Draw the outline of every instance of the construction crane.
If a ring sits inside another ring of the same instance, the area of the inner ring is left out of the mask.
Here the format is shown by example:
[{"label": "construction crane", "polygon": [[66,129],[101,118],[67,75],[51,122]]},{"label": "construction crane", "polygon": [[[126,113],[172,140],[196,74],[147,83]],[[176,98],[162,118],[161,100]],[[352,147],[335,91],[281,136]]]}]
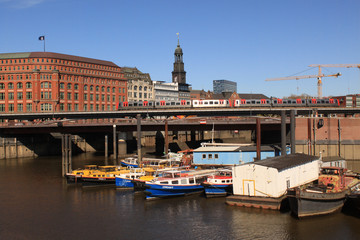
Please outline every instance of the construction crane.
[{"label": "construction crane", "polygon": [[294,76],[278,78],[272,78],[264,80],[266,81],[270,81],[289,80],[295,80],[311,78],[317,78],[318,82],[317,83],[318,90],[317,88],[317,94],[319,99],[322,98],[322,78],[325,77],[337,77],[341,76],[341,73],[334,74],[330,75],[325,75],[321,73],[321,66],[318,66],[318,75],[310,75],[298,76]]}]

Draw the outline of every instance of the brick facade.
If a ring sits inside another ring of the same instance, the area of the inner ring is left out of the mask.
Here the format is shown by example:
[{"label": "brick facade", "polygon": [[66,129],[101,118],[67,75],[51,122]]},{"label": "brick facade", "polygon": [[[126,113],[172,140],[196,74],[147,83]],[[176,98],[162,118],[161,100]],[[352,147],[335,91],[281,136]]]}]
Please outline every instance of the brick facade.
[{"label": "brick facade", "polygon": [[27,53],[12,53],[0,54],[0,112],[7,113],[69,111],[105,111],[116,110],[119,101],[125,101],[127,98],[127,84],[120,67],[111,62],[69,55],[47,52],[31,52]]}]

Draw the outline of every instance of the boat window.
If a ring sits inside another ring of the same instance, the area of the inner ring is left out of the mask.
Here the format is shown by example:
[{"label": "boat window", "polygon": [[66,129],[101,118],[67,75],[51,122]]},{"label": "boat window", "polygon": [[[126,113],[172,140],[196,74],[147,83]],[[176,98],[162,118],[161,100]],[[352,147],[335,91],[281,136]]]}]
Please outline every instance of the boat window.
[{"label": "boat window", "polygon": [[202,159],[206,159],[206,154],[202,154]]},{"label": "boat window", "polygon": [[181,179],[181,184],[186,184],[187,183],[186,179]]},{"label": "boat window", "polygon": [[174,180],[173,182],[172,180],[172,184],[179,184],[179,181],[178,180]]},{"label": "boat window", "polygon": [[225,183],[225,180],[222,180],[222,183]]},{"label": "boat window", "polygon": [[166,181],[162,181],[164,182],[160,182],[160,184],[168,184],[168,182]]},{"label": "boat window", "polygon": [[218,154],[214,154],[214,158],[217,159],[219,158]]},{"label": "boat window", "polygon": [[194,179],[192,178],[190,178],[189,181],[190,184],[193,184],[194,183]]},{"label": "boat window", "polygon": [[208,158],[210,159],[214,158],[212,156],[212,154],[208,154]]}]

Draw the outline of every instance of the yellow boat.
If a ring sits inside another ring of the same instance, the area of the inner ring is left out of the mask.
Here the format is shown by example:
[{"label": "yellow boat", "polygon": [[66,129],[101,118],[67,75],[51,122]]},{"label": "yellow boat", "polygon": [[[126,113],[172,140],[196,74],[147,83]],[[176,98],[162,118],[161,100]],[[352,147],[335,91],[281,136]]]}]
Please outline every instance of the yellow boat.
[{"label": "yellow boat", "polygon": [[90,173],[86,175],[82,175],[82,182],[83,186],[96,185],[105,185],[114,184],[115,186],[115,176],[121,174],[128,173],[130,170],[128,168],[109,165],[111,166],[99,166],[97,170]]},{"label": "yellow boat", "polygon": [[98,170],[98,166],[96,165],[86,165],[85,164],[84,169],[80,169],[74,170],[70,173],[67,173],[65,176],[67,180],[67,183],[80,183],[83,175],[88,175],[97,170]]}]

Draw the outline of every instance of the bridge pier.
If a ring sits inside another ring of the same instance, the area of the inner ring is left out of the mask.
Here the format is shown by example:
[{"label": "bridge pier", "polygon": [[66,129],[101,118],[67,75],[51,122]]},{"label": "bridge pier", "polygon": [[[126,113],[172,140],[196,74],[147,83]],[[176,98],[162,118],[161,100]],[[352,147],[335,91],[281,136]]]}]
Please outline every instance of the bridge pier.
[{"label": "bridge pier", "polygon": [[127,137],[127,133],[125,132],[120,132],[118,135],[118,141],[117,145],[118,149],[118,158],[124,158],[126,156],[127,152],[127,142],[126,144]]}]

